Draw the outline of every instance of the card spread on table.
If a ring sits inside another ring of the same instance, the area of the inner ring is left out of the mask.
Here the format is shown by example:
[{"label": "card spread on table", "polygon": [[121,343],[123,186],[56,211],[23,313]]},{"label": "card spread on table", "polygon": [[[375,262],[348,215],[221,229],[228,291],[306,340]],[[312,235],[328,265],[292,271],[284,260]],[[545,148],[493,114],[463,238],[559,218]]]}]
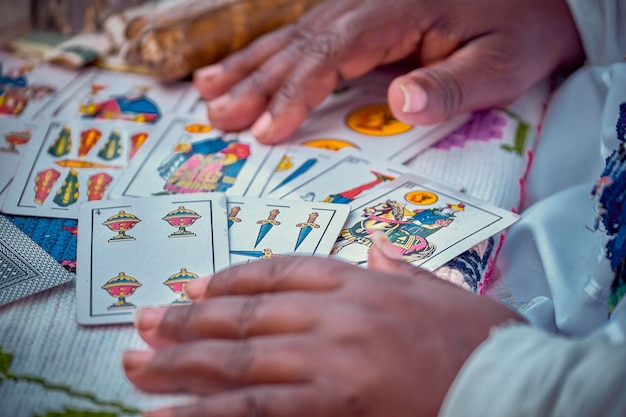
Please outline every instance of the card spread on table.
[{"label": "card spread on table", "polygon": [[127,122],[112,123],[99,120],[70,119],[68,120],[53,120],[48,124],[34,131],[32,142],[25,151],[7,194],[3,207],[4,211],[9,213],[34,216],[77,219],[80,202],[106,199],[114,183],[128,167],[140,147],[152,139],[154,127]]},{"label": "card spread on table", "polygon": [[291,200],[318,201],[347,204],[359,197],[366,194],[386,182],[394,179],[407,171],[407,167],[369,156],[361,152],[348,151],[340,153],[322,170],[311,175],[304,174],[299,179],[294,181],[289,185],[267,195],[267,197]]},{"label": "card spread on table", "polygon": [[332,251],[332,256],[347,262],[365,266],[369,249],[373,243],[372,234],[383,233],[387,236],[404,260],[427,270],[433,270],[482,241],[511,225],[519,219],[519,215],[488,204],[452,189],[447,188],[415,175],[408,174],[402,176],[359,199],[353,202],[350,215]]},{"label": "card spread on table", "polygon": [[224,192],[230,195],[243,195],[258,196],[261,190],[284,155],[287,146],[269,146],[260,144],[249,132],[227,133],[216,130],[205,120],[195,120],[183,118],[176,118],[171,121],[157,140],[147,145],[137,155],[138,160],[122,177],[113,190],[112,197],[133,197],[163,194],[180,194],[202,192]]},{"label": "card spread on table", "polygon": [[137,306],[173,305],[188,302],[183,291],[185,284],[195,278],[209,276],[229,265],[229,245],[225,195],[221,193],[198,193],[185,195],[173,195],[90,202],[82,204],[80,208],[77,262],[77,288],[76,301],[78,322],[84,324],[98,324],[131,322]]},{"label": "card spread on table", "polygon": [[[129,323],[138,307],[187,303],[183,287],[191,280],[211,274],[230,265],[289,255],[333,256],[344,261],[365,266],[373,232],[384,232],[407,262],[432,270],[513,223],[518,216],[474,199],[450,187],[408,174],[407,162],[469,120],[469,114],[432,126],[409,126],[395,118],[386,100],[388,83],[398,74],[386,69],[341,84],[285,143],[271,146],[259,143],[248,130],[229,132],[219,130],[208,120],[205,103],[190,83],[161,84],[147,76],[91,69],[75,72],[21,60],[0,51],[0,202],[4,212],[30,216],[78,219],[77,288],[76,296],[77,322],[84,324]],[[3,303],[65,281],[69,275],[53,261],[60,273],[51,280],[2,278]],[[2,242],[25,239],[8,225]],[[29,263],[9,253],[14,262]]]},{"label": "card spread on table", "polygon": [[0,305],[4,305],[25,297],[64,283],[71,279],[72,275],[66,270],[43,249],[5,217],[0,214]]},{"label": "card spread on table", "polygon": [[231,264],[235,264],[280,255],[307,255],[328,256],[349,213],[349,206],[341,204],[296,201],[246,197],[232,197],[228,198],[228,221],[230,244],[230,256]]}]

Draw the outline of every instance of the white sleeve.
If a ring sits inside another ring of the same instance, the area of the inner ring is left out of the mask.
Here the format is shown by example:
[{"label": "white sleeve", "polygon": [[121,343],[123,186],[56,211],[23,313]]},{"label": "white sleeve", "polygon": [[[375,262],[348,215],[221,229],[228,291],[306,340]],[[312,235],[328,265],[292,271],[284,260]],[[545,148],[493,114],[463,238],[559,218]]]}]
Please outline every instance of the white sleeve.
[{"label": "white sleeve", "polygon": [[515,324],[494,330],[486,342],[476,350],[457,376],[444,401],[438,417],[487,417],[491,416],[528,417],[540,416],[545,417],[565,416],[572,417],[626,417],[626,345],[612,345],[600,339],[590,339],[575,341],[551,334],[530,326]]},{"label": "white sleeve", "polygon": [[623,61],[626,53],[626,2],[622,0],[567,0],[580,34],[587,57],[590,63],[594,65],[605,65]]}]

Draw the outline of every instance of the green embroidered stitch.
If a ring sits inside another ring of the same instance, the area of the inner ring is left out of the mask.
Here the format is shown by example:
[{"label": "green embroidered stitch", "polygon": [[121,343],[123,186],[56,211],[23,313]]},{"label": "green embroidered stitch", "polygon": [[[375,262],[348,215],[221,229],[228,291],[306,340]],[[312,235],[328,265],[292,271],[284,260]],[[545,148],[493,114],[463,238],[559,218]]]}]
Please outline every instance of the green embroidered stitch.
[{"label": "green embroidered stitch", "polygon": [[17,382],[27,382],[37,384],[48,390],[61,391],[71,397],[88,401],[95,405],[113,409],[113,412],[92,412],[67,409],[63,413],[49,412],[43,417],[117,417],[118,413],[129,414],[141,414],[139,409],[129,407],[120,402],[114,401],[107,401],[99,399],[92,393],[76,391],[71,387],[66,385],[49,382],[42,378],[28,375],[15,375],[10,372],[10,366],[14,355],[4,351],[0,346],[0,384],[4,380],[11,380]]},{"label": "green embroidered stitch", "polygon": [[506,151],[512,152],[520,156],[523,156],[530,127],[527,123],[523,121],[518,117],[511,113],[508,114],[516,118],[518,122],[518,128],[517,128],[513,144],[512,145],[506,144],[501,145],[501,148]]}]

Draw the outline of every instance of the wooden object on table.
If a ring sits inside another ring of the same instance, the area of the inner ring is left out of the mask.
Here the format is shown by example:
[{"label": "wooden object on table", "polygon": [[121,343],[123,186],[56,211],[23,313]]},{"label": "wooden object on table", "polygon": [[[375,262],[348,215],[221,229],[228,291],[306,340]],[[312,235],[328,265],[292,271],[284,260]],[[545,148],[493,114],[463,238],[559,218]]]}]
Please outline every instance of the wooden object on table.
[{"label": "wooden object on table", "polygon": [[216,62],[230,53],[242,48],[261,35],[296,20],[306,11],[322,0],[215,0],[211,1],[189,0],[179,0],[150,14],[136,16],[127,22],[125,36],[127,40],[125,58],[130,64],[147,68],[149,73],[161,81],[173,81],[187,77],[196,69]]}]

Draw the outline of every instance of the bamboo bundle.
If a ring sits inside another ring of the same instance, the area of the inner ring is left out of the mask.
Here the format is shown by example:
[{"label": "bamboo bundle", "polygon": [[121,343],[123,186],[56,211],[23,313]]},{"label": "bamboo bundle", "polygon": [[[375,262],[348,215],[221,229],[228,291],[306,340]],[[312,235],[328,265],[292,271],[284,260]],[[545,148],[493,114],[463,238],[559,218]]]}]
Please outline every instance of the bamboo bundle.
[{"label": "bamboo bundle", "polygon": [[172,81],[187,77],[196,69],[216,62],[229,54],[242,48],[259,36],[297,19],[308,9],[322,0],[183,0],[175,1],[171,0],[161,7],[152,9],[150,13],[142,13],[129,19],[125,23],[126,50],[125,57],[130,64],[144,67],[155,77],[162,81]]}]

